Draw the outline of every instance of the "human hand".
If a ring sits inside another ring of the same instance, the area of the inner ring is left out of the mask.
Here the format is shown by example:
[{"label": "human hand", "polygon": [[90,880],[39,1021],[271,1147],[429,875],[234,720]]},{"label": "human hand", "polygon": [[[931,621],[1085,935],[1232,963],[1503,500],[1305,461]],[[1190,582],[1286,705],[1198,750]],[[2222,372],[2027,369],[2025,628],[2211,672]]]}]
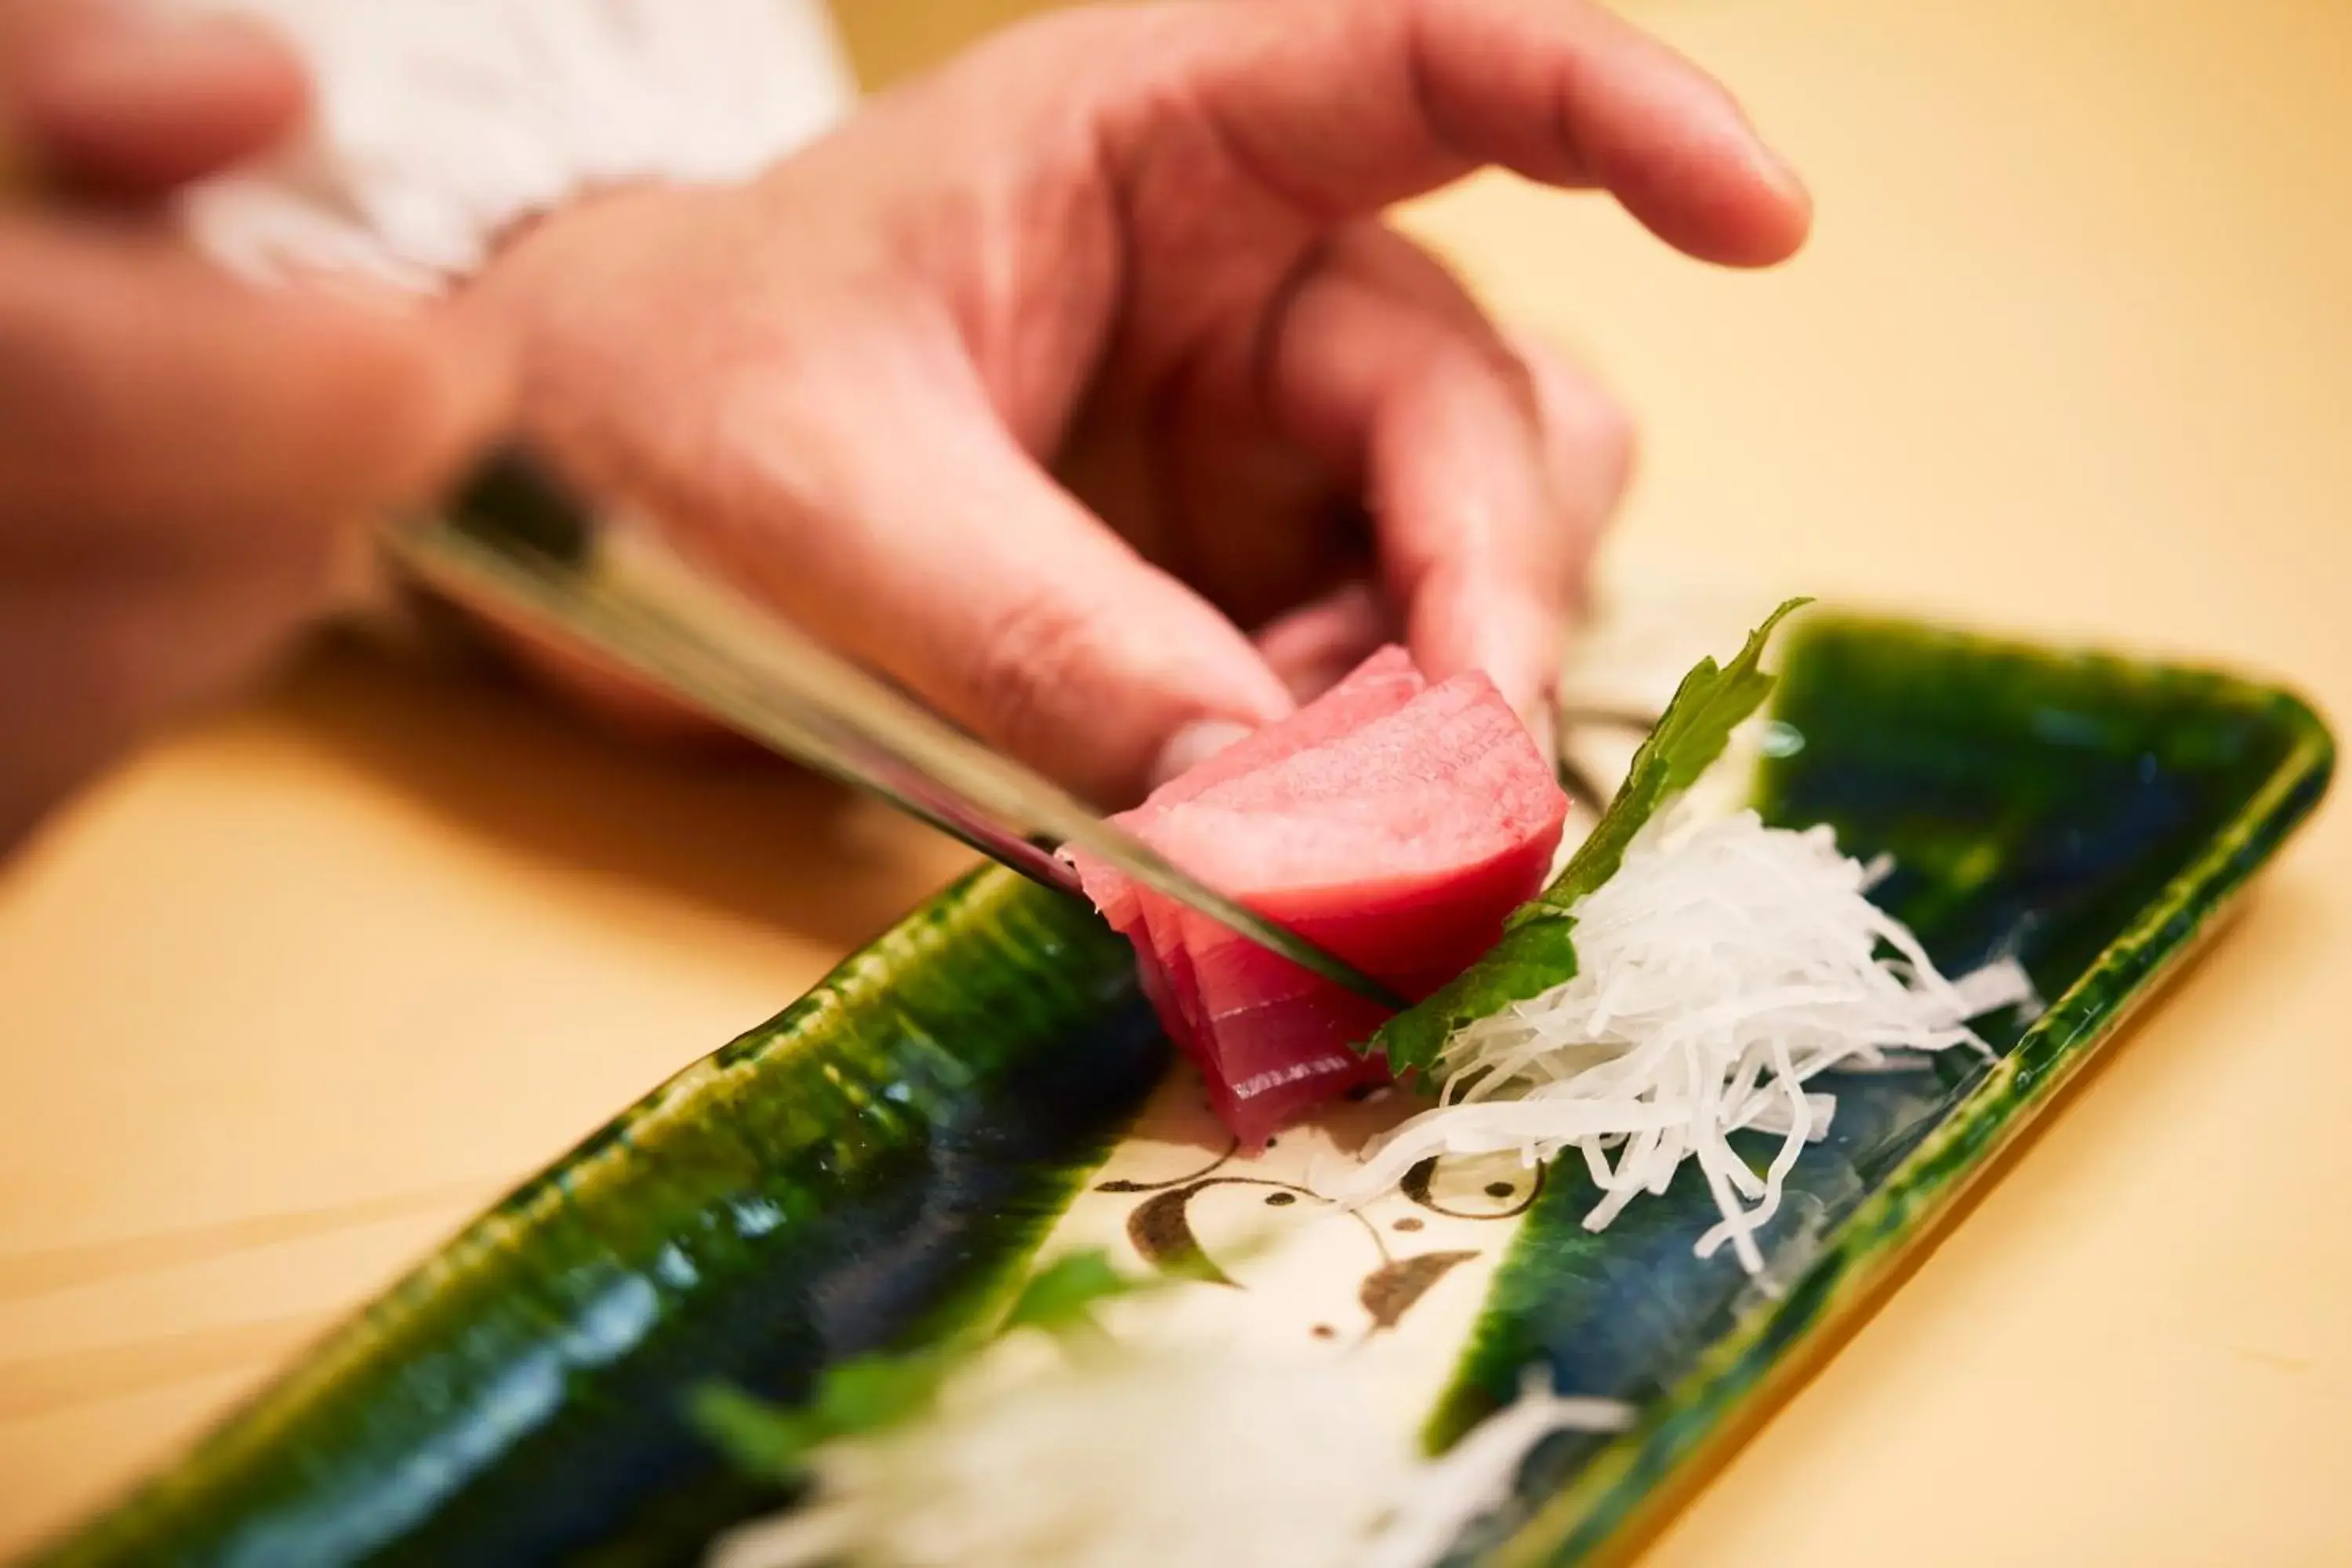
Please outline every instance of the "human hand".
[{"label": "human hand", "polygon": [[502,395],[493,359],[447,325],[405,319],[372,306],[247,289],[184,249],[151,206],[184,184],[269,146],[294,127],[305,109],[303,79],[289,56],[250,27],[228,22],[160,22],[127,6],[73,0],[0,0],[0,145],[49,192],[107,203],[109,214],[0,210],[0,848],[15,844],[49,805],[153,726],[245,678],[330,602],[346,524],[383,506],[425,494],[484,430]]},{"label": "human hand", "polygon": [[1401,633],[1433,678],[1480,666],[1542,731],[1562,636],[1594,539],[1623,485],[1631,444],[1624,416],[1582,372],[1503,334],[1434,259],[1376,219],[1381,207],[1493,163],[1557,186],[1604,188],[1668,244],[1720,264],[1768,265],[1797,248],[1810,219],[1806,195],[1710,79],[1602,8],[1570,0],[1180,0],[1061,13],[1011,31],[931,77],[876,100],[842,131],[740,190],[635,190],[560,214],[511,245],[468,302],[515,337],[530,434],[582,483],[651,516],[707,564],[972,729],[1106,804],[1122,803]]}]

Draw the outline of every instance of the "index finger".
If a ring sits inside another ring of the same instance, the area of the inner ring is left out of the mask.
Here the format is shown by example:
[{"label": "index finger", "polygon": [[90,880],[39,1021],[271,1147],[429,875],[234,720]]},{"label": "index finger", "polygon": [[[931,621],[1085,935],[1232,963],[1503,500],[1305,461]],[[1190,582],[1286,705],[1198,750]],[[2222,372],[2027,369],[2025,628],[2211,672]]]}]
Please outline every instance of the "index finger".
[{"label": "index finger", "polygon": [[1769,148],[1727,90],[1686,58],[1602,7],[1576,0],[1303,0],[1260,8],[1202,73],[1200,100],[1244,167],[1281,195],[1327,220],[1367,213],[1443,185],[1478,167],[1496,163],[1549,185],[1603,187],[1664,241],[1701,258],[1738,267],[1773,264],[1796,251],[1810,226],[1811,200],[1793,172]]}]

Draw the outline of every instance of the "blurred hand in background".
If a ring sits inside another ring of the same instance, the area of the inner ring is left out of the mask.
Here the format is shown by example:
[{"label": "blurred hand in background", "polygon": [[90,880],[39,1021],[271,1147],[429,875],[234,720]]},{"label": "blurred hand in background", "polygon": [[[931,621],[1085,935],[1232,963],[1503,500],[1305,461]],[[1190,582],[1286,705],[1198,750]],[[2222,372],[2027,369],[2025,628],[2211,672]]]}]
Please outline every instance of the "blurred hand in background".
[{"label": "blurred hand in background", "polygon": [[1625,481],[1632,442],[1625,416],[1583,371],[1496,328],[1439,262],[1378,220],[1381,208],[1494,163],[1559,187],[1605,190],[1668,245],[1734,267],[1778,262],[1802,242],[1809,201],[1717,84],[1606,9],[1571,0],[1172,0],[1050,15],[869,104],[841,131],[739,188],[637,188],[556,213],[504,249],[464,301],[518,350],[529,431],[585,483],[656,518],[703,560],[967,725],[1105,803],[1118,804],[1331,679],[1374,644],[1402,636],[1433,677],[1481,666],[1541,732],[1565,627],[1594,542]]},{"label": "blurred hand in background", "polygon": [[[185,248],[157,205],[184,185],[270,146],[300,122],[307,93],[294,58],[251,26],[229,20],[171,23],[98,0],[0,0],[0,141],[16,190],[0,217],[0,847],[15,843],[54,801],[159,722],[238,683],[329,605],[345,525],[382,507],[425,494],[486,428],[501,400],[493,358],[444,322],[294,293],[266,294],[235,282]],[[71,214],[12,202],[33,181],[77,204]]]}]

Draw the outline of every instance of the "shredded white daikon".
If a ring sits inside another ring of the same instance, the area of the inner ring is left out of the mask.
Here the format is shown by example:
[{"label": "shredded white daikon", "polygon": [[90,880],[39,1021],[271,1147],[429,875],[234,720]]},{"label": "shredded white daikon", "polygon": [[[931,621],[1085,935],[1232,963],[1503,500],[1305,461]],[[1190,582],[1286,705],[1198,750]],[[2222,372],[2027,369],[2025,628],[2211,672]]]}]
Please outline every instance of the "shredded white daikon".
[{"label": "shredded white daikon", "polygon": [[[1806,1086],[1830,1069],[1891,1071],[1953,1048],[1986,1051],[1969,1021],[2033,999],[2031,980],[2015,962],[2000,961],[1955,982],[1939,975],[1914,935],[1865,896],[1890,868],[1842,856],[1830,828],[1768,828],[1752,810],[1707,818],[1685,807],[1654,821],[1630,845],[1620,871],[1573,910],[1580,973],[1566,984],[1459,1031],[1438,1061],[1441,1103],[1374,1141],[1339,1196],[1360,1203],[1390,1189],[1417,1163],[1433,1156],[1517,1152],[1529,1165],[1576,1150],[1602,1196],[1584,1223],[1602,1230],[1640,1194],[1664,1193],[1685,1161],[1696,1161],[1724,1218],[1696,1244],[1702,1258],[1729,1244],[1751,1276],[1766,1273],[1757,1235],[1780,1208],[1785,1181],[1808,1140],[1826,1136],[1836,1099]],[[1760,1175],[1734,1151],[1728,1135],[1744,1130],[1780,1137],[1780,1146]]]},{"label": "shredded white daikon", "polygon": [[1440,1458],[1419,1468],[1402,1490],[1397,1506],[1373,1535],[1366,1552],[1354,1560],[1358,1568],[1424,1568],[1446,1556],[1469,1525],[1507,1501],[1525,1457],[1542,1440],[1560,1431],[1619,1432],[1633,1425],[1633,1408],[1618,1401],[1559,1396],[1553,1392],[1540,1373],[1529,1372],[1519,1401],[1482,1423]]},{"label": "shredded white daikon", "polygon": [[997,1376],[968,1381],[935,1415],[873,1437],[829,1445],[815,1456],[814,1496],[807,1508],[736,1531],[714,1546],[708,1568],[811,1568],[845,1557],[877,1568],[1123,1568],[1143,1563],[1186,1568],[1428,1568],[1467,1525],[1507,1497],[1521,1460],[1538,1440],[1559,1430],[1618,1431],[1632,1422],[1631,1408],[1607,1400],[1558,1398],[1539,1384],[1434,1462],[1419,1459],[1352,1366],[1339,1358],[1185,1353],[1160,1350],[1064,1363],[1011,1380]]}]

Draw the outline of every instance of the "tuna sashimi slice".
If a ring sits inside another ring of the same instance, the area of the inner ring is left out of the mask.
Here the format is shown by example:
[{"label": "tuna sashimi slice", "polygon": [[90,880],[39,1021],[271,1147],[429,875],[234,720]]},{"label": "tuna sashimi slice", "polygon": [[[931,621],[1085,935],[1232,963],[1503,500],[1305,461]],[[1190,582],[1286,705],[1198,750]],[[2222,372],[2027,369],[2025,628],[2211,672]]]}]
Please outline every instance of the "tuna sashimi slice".
[{"label": "tuna sashimi slice", "polygon": [[[1484,676],[1473,673],[1428,689],[1401,708],[1164,805],[1137,830],[1195,874],[1418,999],[1449,979],[1498,940],[1503,919],[1540,887],[1561,834],[1566,799],[1527,731]],[[1252,1148],[1309,1105],[1385,1076],[1381,1064],[1351,1050],[1381,1020],[1376,1007],[1147,890],[1137,889],[1163,972],[1221,1117]]]},{"label": "tuna sashimi slice", "polygon": [[[1367,725],[1402,709],[1427,689],[1427,683],[1404,649],[1392,646],[1381,648],[1328,692],[1279,725],[1249,737],[1173,782],[1139,810],[1132,826],[1149,838],[1149,826],[1177,807],[1305,751],[1340,742]],[[1178,907],[1160,898],[1139,899],[1141,889],[1127,889],[1162,978],[1160,983],[1180,1022],[1178,1026],[1195,1042],[1196,1058],[1208,1025],[1201,1008],[1192,951],[1174,921]]]},{"label": "tuna sashimi slice", "polygon": [[[1382,713],[1360,705],[1364,721],[1313,745],[1296,747],[1262,767],[1225,778],[1165,805],[1138,824],[1138,830],[1164,853],[1172,852],[1164,835],[1187,831],[1182,826],[1164,828],[1171,814],[1205,802],[1212,810],[1238,811],[1252,820],[1243,827],[1246,838],[1263,837],[1264,790],[1253,784],[1270,767],[1287,764],[1312,752],[1319,760],[1299,765],[1310,778],[1339,769],[1324,796],[1345,797],[1348,758],[1360,756],[1363,748],[1410,744],[1416,731],[1381,727],[1385,721],[1412,705],[1423,725],[1464,708],[1476,700],[1477,689],[1465,683],[1431,700],[1425,687],[1405,704]],[[1197,977],[1197,952],[1205,940],[1222,940],[1223,928],[1189,915],[1181,904],[1135,889],[1150,951],[1143,964],[1160,969],[1160,985],[1175,1008],[1196,1058],[1208,1048],[1212,1022]],[[1213,1076],[1241,1081],[1258,1076],[1254,1072],[1233,1072],[1221,1063]],[[1289,806],[1295,789],[1271,803],[1279,811]],[[1376,1019],[1378,1015],[1365,1004],[1354,1009]],[[1360,837],[1360,827],[1347,827],[1342,833]],[[1286,1072],[1299,1064],[1286,1063]]]},{"label": "tuna sashimi slice", "polygon": [[[1143,804],[1110,820],[1136,832],[1171,807],[1304,749],[1324,744],[1403,707],[1427,687],[1404,647],[1390,645],[1377,651],[1330,689],[1282,720],[1248,735],[1156,790]],[[1136,889],[1123,874],[1076,850],[1069,857],[1092,900],[1112,926],[1126,931],[1140,915],[1132,901]]]},{"label": "tuna sashimi slice", "polygon": [[[1111,819],[1139,834],[1168,809],[1302,749],[1322,744],[1400,709],[1425,689],[1426,683],[1402,647],[1389,646],[1379,650],[1329,690],[1281,721],[1243,739],[1159,789],[1142,805]],[[1171,929],[1164,936],[1155,931],[1130,879],[1078,850],[1068,855],[1086,891],[1106,920],[1136,946],[1143,988],[1174,1041],[1196,1057],[1202,1043],[1194,1015],[1190,961]]]}]

